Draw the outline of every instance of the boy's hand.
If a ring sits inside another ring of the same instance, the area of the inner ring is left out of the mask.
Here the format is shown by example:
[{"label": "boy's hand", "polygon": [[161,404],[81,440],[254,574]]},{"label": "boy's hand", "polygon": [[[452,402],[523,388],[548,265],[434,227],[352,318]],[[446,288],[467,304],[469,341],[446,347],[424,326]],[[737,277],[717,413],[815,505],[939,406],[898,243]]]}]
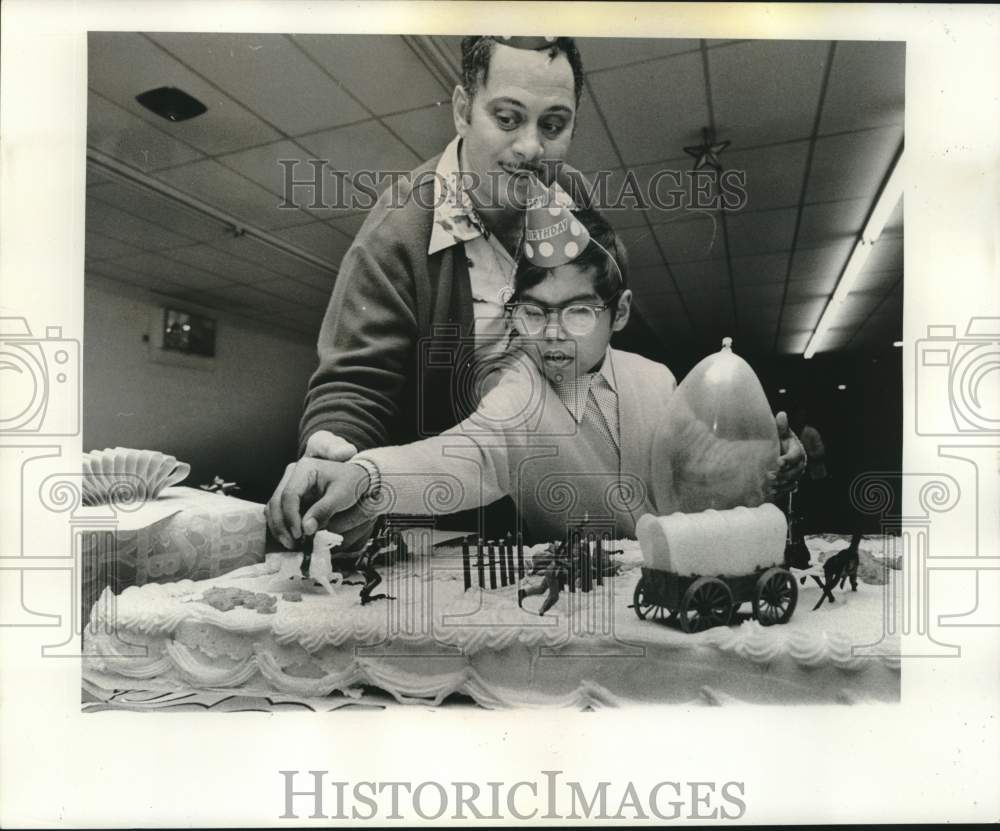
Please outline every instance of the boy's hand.
[{"label": "boy's hand", "polygon": [[777,414],[776,421],[780,444],[780,454],[778,460],[779,467],[775,472],[768,474],[769,479],[768,486],[772,497],[794,491],[797,486],[797,482],[806,470],[807,458],[805,451],[801,443],[788,424],[787,414],[782,411]]},{"label": "boy's hand", "polygon": [[360,465],[314,458],[304,458],[287,467],[284,477],[269,501],[267,508],[268,525],[273,535],[287,548],[292,549],[303,534],[310,535],[325,527],[331,516],[354,507],[367,492],[370,482],[369,473]]}]

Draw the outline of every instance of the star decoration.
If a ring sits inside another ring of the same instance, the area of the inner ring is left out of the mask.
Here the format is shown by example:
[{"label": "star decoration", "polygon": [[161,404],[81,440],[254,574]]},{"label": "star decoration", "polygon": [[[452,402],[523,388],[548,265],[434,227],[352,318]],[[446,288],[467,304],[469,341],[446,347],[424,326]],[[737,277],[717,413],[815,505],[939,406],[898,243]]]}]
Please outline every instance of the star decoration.
[{"label": "star decoration", "polygon": [[714,134],[707,128],[703,128],[703,144],[683,147],[684,152],[695,159],[694,170],[699,170],[707,166],[721,172],[722,165],[718,155],[730,145],[730,141],[715,142]]}]

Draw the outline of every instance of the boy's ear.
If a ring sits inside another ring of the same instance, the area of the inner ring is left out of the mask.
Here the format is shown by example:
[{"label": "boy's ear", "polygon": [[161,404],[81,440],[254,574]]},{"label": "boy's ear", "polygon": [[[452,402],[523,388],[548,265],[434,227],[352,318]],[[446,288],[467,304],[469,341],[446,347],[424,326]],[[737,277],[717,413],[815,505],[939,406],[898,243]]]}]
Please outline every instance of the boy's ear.
[{"label": "boy's ear", "polygon": [[453,108],[453,117],[456,131],[460,136],[464,137],[469,129],[471,121],[472,100],[463,86],[460,84],[454,88],[452,100]]},{"label": "boy's ear", "polygon": [[612,330],[617,332],[622,330],[627,324],[629,319],[631,306],[632,296],[631,290],[627,289],[622,292],[618,300],[613,321]]}]

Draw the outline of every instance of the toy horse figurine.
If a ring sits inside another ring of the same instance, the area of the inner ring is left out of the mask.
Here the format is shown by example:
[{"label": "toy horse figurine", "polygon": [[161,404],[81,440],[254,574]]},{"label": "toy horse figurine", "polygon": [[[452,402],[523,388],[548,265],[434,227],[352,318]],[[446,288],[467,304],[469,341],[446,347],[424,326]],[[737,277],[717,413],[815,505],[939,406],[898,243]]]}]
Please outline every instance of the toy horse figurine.
[{"label": "toy horse figurine", "polygon": [[523,602],[526,597],[543,594],[547,594],[539,610],[541,616],[556,603],[562,590],[565,586],[568,578],[568,565],[565,542],[556,542],[548,552],[534,556],[530,573],[523,578],[517,593],[519,607],[523,609]]},{"label": "toy horse figurine", "polygon": [[823,565],[825,580],[822,589],[823,593],[813,610],[818,609],[826,599],[834,603],[832,588],[838,584],[842,590],[846,581],[850,581],[852,591],[857,591],[857,576],[859,564],[859,545],[863,535],[859,533],[854,533],[849,547],[838,552],[829,558]]}]

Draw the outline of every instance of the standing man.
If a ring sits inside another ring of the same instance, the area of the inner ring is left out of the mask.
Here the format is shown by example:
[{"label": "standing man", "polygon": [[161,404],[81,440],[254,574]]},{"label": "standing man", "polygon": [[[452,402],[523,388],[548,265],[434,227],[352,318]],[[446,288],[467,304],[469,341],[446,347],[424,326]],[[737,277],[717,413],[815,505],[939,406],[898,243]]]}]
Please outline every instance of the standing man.
[{"label": "standing man", "polygon": [[[310,381],[300,429],[300,462],[289,466],[268,507],[269,528],[287,548],[302,534],[297,522],[283,518],[282,501],[295,507],[306,496],[297,480],[286,488],[297,466],[309,466],[313,459],[345,461],[362,449],[409,442],[454,426],[474,409],[479,395],[466,384],[475,373],[457,372],[503,333],[503,308],[516,268],[530,173],[553,185],[567,204],[588,204],[583,178],[561,165],[569,149],[583,84],[582,62],[573,38],[499,38],[476,36],[462,39],[462,82],[453,92],[453,115],[457,135],[442,154],[413,171],[397,188],[384,190],[344,258],[319,335],[319,366]],[[447,366],[435,360],[444,354],[453,356]]]},{"label": "standing man", "polygon": [[[453,92],[453,115],[457,135],[441,154],[415,170],[398,188],[387,188],[371,210],[341,265],[318,340],[319,366],[310,381],[300,428],[300,461],[289,465],[268,506],[268,527],[282,544],[292,549],[303,532],[300,517],[315,494],[317,471],[327,461],[345,461],[361,450],[405,443],[438,433],[459,423],[475,409],[481,390],[476,388],[475,362],[503,335],[503,306],[513,285],[531,174],[553,187],[558,201],[568,207],[590,207],[583,177],[562,164],[569,150],[583,86],[583,64],[573,38],[471,36],[462,41],[462,82]],[[779,420],[783,454],[781,461],[791,480],[800,475],[804,454]],[[365,537],[361,530],[344,541],[345,548]]]}]

